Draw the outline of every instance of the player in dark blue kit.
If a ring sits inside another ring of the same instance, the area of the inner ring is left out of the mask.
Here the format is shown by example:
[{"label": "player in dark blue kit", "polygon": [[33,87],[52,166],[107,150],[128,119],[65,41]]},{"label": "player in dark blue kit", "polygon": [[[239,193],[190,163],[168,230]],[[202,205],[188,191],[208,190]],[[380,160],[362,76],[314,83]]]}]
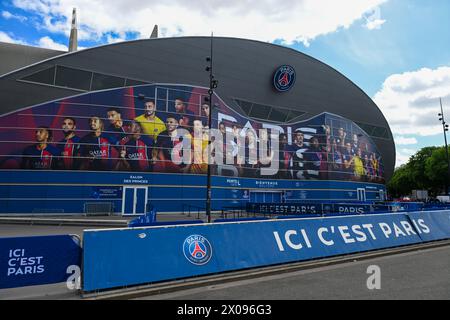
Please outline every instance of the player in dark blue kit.
[{"label": "player in dark blue kit", "polygon": [[324,153],[320,146],[319,141],[317,137],[312,137],[310,140],[310,145],[308,149],[305,153],[304,157],[306,160],[306,177],[309,179],[315,179],[322,178],[325,174],[326,176],[327,170],[326,153]]},{"label": "player in dark blue kit", "polygon": [[59,150],[53,146],[49,144],[52,139],[52,131],[47,127],[42,126],[37,128],[35,135],[36,144],[28,147],[24,150],[23,155],[22,168],[27,169],[37,169],[48,170],[56,168],[57,159],[60,154]]},{"label": "player in dark blue kit", "polygon": [[70,170],[74,169],[77,161],[75,158],[79,152],[80,142],[80,138],[75,135],[76,125],[76,120],[70,117],[65,117],[62,124],[62,128],[64,135],[64,139],[58,143],[57,147],[60,151],[61,155],[61,160],[59,166],[61,169]]},{"label": "player in dark blue kit", "polygon": [[283,133],[282,132],[279,136],[279,167],[278,171],[277,178],[282,179],[288,179],[290,178],[290,174],[288,170],[289,168],[289,159],[290,161],[288,146],[288,142],[287,135]]},{"label": "player in dark blue kit", "polygon": [[178,122],[180,127],[187,129],[188,131],[192,131],[193,121],[195,116],[193,112],[187,109],[185,102],[182,98],[176,98],[174,103],[176,115]]},{"label": "player in dark blue kit", "polygon": [[112,144],[118,144],[122,139],[126,137],[127,132],[126,128],[123,124],[123,121],[121,117],[121,111],[117,108],[110,108],[107,112],[107,116],[110,123],[109,127],[105,130],[107,135],[109,139]]},{"label": "player in dark blue kit", "polygon": [[290,158],[289,165],[293,179],[305,179],[305,173],[306,167],[305,162],[306,164],[305,153],[308,149],[304,143],[304,134],[298,130],[294,135],[294,144],[287,147],[289,154]]},{"label": "player in dark blue kit", "polygon": [[80,159],[80,170],[107,170],[111,169],[111,143],[107,136],[103,132],[103,121],[98,117],[93,116],[89,120],[89,125],[92,131],[92,132],[83,137],[80,142],[80,149],[79,153]]},{"label": "player in dark blue kit", "polygon": [[152,158],[152,152],[153,140],[146,136],[142,136],[142,126],[137,122],[132,122],[131,127],[131,131],[129,135],[120,141],[121,148],[120,155],[121,159],[116,166],[116,170],[134,171],[145,172],[151,170]]}]

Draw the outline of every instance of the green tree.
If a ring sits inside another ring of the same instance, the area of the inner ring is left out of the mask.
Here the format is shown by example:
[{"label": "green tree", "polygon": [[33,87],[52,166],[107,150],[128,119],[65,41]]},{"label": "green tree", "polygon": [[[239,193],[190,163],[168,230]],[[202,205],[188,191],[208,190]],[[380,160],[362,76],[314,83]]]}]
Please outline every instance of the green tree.
[{"label": "green tree", "polygon": [[425,160],[425,173],[428,179],[432,182],[429,188],[434,194],[439,193],[440,190],[445,190],[444,188],[449,185],[448,176],[448,165],[445,147],[443,147],[438,149],[434,150],[431,156]]},{"label": "green tree", "polygon": [[392,177],[387,186],[388,193],[393,197],[398,197],[410,195],[413,190],[428,190],[433,195],[439,194],[444,188],[446,183],[450,185],[450,181],[448,181],[447,169],[448,167],[445,149],[445,147],[425,147],[420,150],[409,159],[408,163],[396,168]]},{"label": "green tree", "polygon": [[393,197],[400,197],[411,193],[413,182],[411,178],[410,169],[407,163],[396,169],[392,177],[388,183],[387,186],[388,193]]},{"label": "green tree", "polygon": [[408,163],[409,171],[410,176],[411,174],[411,179],[413,184],[411,190],[417,189],[420,190],[425,190],[429,188],[433,185],[433,182],[426,173],[425,167],[426,165],[426,160],[430,158],[435,151],[439,149],[438,147],[431,146],[433,147],[427,147],[423,148],[410,158]]}]

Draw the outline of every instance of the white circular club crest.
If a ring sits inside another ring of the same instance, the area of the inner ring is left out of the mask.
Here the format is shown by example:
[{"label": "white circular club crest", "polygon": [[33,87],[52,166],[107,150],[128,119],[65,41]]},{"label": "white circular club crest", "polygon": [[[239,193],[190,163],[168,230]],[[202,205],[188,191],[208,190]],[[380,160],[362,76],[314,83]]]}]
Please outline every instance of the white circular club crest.
[{"label": "white circular club crest", "polygon": [[187,260],[193,264],[198,265],[203,265],[207,264],[210,260],[212,256],[212,247],[210,243],[204,236],[198,235],[190,235],[184,240],[183,247],[183,253]]}]

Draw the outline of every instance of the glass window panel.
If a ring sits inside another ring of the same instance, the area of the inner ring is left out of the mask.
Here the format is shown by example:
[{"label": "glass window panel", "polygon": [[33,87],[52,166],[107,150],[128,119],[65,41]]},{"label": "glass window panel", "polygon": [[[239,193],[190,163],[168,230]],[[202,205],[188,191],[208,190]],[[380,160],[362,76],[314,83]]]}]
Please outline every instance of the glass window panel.
[{"label": "glass window panel", "polygon": [[123,87],[125,83],[125,79],[123,78],[112,76],[96,73],[94,73],[93,77],[91,90],[99,90],[112,88],[116,88]]},{"label": "glass window panel", "polygon": [[358,126],[362,129],[370,136],[372,135],[374,127],[366,124],[361,123],[357,123]]},{"label": "glass window panel", "polygon": [[67,67],[57,66],[56,76],[56,80],[55,84],[58,86],[78,89],[88,91],[90,90],[90,86],[91,78],[92,73],[87,71],[79,70]]},{"label": "glass window panel", "polygon": [[271,107],[263,105],[258,104],[254,104],[251,110],[250,115],[252,117],[254,117],[260,119],[267,119],[270,113],[271,109]]},{"label": "glass window panel", "polygon": [[382,137],[384,136],[386,132],[386,128],[380,127],[375,127],[373,132],[373,136],[378,137]]},{"label": "glass window panel", "polygon": [[247,115],[249,115],[252,107],[253,105],[253,103],[241,100],[235,99],[236,102],[242,109]]},{"label": "glass window panel", "polygon": [[51,67],[51,68],[46,69],[25,77],[20,80],[24,80],[29,81],[40,83],[52,85],[54,84],[55,71],[55,67]]},{"label": "glass window panel", "polygon": [[126,82],[125,86],[130,86],[143,85],[148,83],[142,81],[130,79],[126,79]]},{"label": "glass window panel", "polygon": [[304,114],[304,112],[300,111],[290,110],[289,113],[287,120],[288,121],[292,120]]},{"label": "glass window panel", "polygon": [[277,109],[272,107],[272,113],[271,111],[269,120],[279,122],[285,122],[288,116],[289,110]]}]

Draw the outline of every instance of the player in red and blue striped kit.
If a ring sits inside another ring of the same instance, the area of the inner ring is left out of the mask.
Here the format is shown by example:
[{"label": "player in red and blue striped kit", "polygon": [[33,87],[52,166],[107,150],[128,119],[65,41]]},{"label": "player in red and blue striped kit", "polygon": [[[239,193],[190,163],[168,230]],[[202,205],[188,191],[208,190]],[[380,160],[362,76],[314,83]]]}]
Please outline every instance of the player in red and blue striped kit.
[{"label": "player in red and blue striped kit", "polygon": [[54,169],[56,166],[57,161],[56,161],[60,154],[58,149],[49,144],[52,139],[52,131],[47,127],[42,126],[38,127],[35,133],[36,144],[28,147],[24,149],[22,163],[22,168],[27,169],[40,169],[45,170]]},{"label": "player in red and blue striped kit", "polygon": [[121,149],[120,153],[121,161],[116,165],[116,170],[127,170],[144,172],[146,171],[150,171],[152,166],[152,152],[153,140],[147,136],[142,136],[142,126],[137,122],[132,122],[131,127],[131,133],[120,141]]},{"label": "player in red and blue striped kit", "polygon": [[80,141],[80,149],[79,151],[80,163],[79,170],[107,170],[111,169],[111,143],[107,136],[103,132],[103,121],[98,117],[93,116],[89,120],[89,125],[92,131],[92,132],[83,137]]},{"label": "player in red and blue striped kit", "polygon": [[61,155],[61,160],[59,165],[61,169],[70,170],[74,169],[76,161],[75,157],[78,155],[80,146],[80,138],[75,135],[76,125],[76,120],[70,117],[65,117],[62,124],[62,128],[64,135],[64,139],[59,142],[57,146],[60,151]]}]

